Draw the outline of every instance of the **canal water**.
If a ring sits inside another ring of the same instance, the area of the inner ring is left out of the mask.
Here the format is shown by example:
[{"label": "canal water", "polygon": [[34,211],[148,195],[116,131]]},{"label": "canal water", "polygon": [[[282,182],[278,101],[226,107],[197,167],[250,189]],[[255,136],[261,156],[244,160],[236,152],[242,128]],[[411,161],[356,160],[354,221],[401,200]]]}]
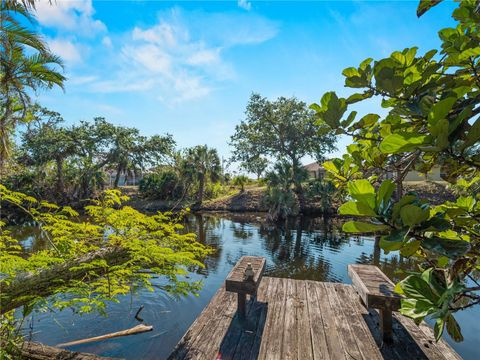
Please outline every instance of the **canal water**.
[{"label": "canal water", "polygon": [[[80,316],[68,310],[35,314],[26,323],[25,331],[33,340],[52,345],[123,330],[139,324],[135,317],[138,308],[144,307],[140,315],[145,324],[153,325],[153,332],[70,347],[70,350],[95,353],[99,355],[131,359],[165,359],[223,282],[231,269],[242,255],[262,256],[266,258],[266,276],[350,283],[346,266],[351,263],[376,264],[392,279],[397,280],[405,276],[404,272],[415,267],[414,261],[400,257],[397,253],[384,254],[375,244],[371,237],[346,237],[337,232],[334,224],[325,224],[319,219],[305,219],[278,226],[268,225],[260,214],[236,215],[192,215],[187,219],[186,226],[189,231],[197,233],[198,240],[213,247],[217,251],[206,259],[204,268],[190,275],[190,280],[202,280],[203,287],[198,296],[176,298],[160,291],[142,291],[135,295],[122,297],[119,303],[110,304],[107,309],[108,317],[92,314]],[[447,339],[464,359],[479,359],[478,343],[480,338],[480,308],[467,309],[456,315],[466,339],[460,344]],[[42,247],[42,239],[34,236],[24,228],[19,230],[16,236],[24,239],[25,248]]]}]

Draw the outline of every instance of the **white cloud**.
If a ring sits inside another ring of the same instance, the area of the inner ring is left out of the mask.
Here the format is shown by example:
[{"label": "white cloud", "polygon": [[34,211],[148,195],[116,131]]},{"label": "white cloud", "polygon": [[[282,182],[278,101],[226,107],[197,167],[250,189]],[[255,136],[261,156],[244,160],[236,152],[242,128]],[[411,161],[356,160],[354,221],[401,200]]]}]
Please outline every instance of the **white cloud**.
[{"label": "white cloud", "polygon": [[219,63],[221,62],[220,55],[220,49],[216,48],[218,49],[207,49],[194,52],[191,56],[187,58],[186,62],[189,64],[194,65],[206,65]]},{"label": "white cloud", "polygon": [[246,0],[238,0],[237,5],[238,3],[238,6],[248,11],[251,10],[251,2],[250,2]]},{"label": "white cloud", "polygon": [[[174,105],[180,102],[205,97],[227,81],[231,81],[236,77],[233,65],[225,60],[225,53],[235,46],[257,44],[274,37],[278,30],[276,24],[255,14],[187,12],[177,8],[159,13],[157,22],[151,26],[135,26],[125,34],[103,34],[98,40],[95,50],[97,66],[89,69],[92,73],[84,72],[84,77],[95,73],[96,79],[82,83],[82,79],[78,79],[76,84],[83,85],[84,90],[104,93],[141,92],[158,99],[169,105]],[[85,4],[85,13],[90,16],[95,12]]]},{"label": "white cloud", "polygon": [[123,47],[122,52],[123,55],[144,69],[155,74],[159,74],[168,75],[171,70],[171,56],[160,47],[150,43],[129,45]]},{"label": "white cloud", "polygon": [[95,81],[98,79],[96,76],[92,76],[86,75],[88,76],[70,76],[68,80],[69,85],[70,84],[77,85],[82,85],[94,82]]},{"label": "white cloud", "polygon": [[113,48],[111,47],[113,46],[111,38],[108,36],[106,36],[102,38],[102,43],[105,47],[109,48]]},{"label": "white cloud", "polygon": [[94,9],[92,4],[92,0],[56,0],[53,5],[46,0],[36,3],[36,13],[38,21],[41,25],[63,31],[65,30],[74,31],[79,34],[86,36],[91,36],[98,33],[107,31],[104,23],[99,20],[94,19]]},{"label": "white cloud", "polygon": [[76,63],[81,62],[82,58],[79,50],[75,44],[71,41],[63,39],[57,38],[55,39],[47,39],[49,47],[53,53],[59,56],[68,63]]}]

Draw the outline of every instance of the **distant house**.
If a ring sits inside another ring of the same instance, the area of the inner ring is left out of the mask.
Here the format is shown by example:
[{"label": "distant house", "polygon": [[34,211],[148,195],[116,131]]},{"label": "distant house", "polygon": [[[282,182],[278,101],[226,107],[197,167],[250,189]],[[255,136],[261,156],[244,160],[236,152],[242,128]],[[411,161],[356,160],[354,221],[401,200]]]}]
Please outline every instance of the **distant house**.
[{"label": "distant house", "polygon": [[[426,174],[424,174],[414,170],[408,172],[403,182],[433,181],[443,181],[441,170],[439,166],[435,166]],[[326,170],[323,167],[323,166],[316,162],[309,164],[302,167],[308,172],[309,178],[322,179],[325,175]],[[392,178],[395,176],[392,174],[388,174],[386,178]]]},{"label": "distant house", "polygon": [[326,170],[317,162],[313,162],[313,163],[306,165],[302,166],[307,172],[309,177],[311,178],[320,179],[324,177]]},{"label": "distant house", "polygon": [[[143,173],[137,174],[133,172],[131,172],[127,177],[125,173],[123,173],[119,176],[119,180],[118,185],[121,186],[134,186],[139,185],[139,183],[143,178]],[[105,172],[107,179],[107,181],[109,186],[113,186],[115,179],[117,175],[117,172],[113,170],[109,171],[105,171]]]},{"label": "distant house", "polygon": [[425,180],[432,181],[444,181],[442,177],[441,169],[440,166],[434,166],[428,173],[424,174],[414,170],[410,171],[406,176],[404,180],[404,182],[408,182],[427,181]]}]

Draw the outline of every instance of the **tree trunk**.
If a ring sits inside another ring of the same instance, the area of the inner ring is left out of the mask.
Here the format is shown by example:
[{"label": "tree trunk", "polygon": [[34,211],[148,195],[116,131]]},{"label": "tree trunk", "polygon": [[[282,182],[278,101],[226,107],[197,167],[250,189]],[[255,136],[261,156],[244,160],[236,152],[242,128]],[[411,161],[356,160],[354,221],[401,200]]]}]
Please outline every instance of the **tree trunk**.
[{"label": "tree trunk", "polygon": [[30,342],[25,342],[21,348],[20,352],[23,358],[33,360],[48,360],[52,359],[67,360],[114,360],[114,358],[101,357],[94,354],[85,353],[81,352],[75,352],[62,349],[38,343]]},{"label": "tree trunk", "polygon": [[205,183],[205,175],[203,174],[201,174],[199,178],[199,188],[197,200],[197,205],[200,206],[203,202],[204,191]]},{"label": "tree trunk", "polygon": [[301,182],[302,181],[298,179],[298,172],[300,165],[299,161],[295,159],[292,159],[292,172],[293,178],[292,180],[294,184],[294,191],[297,197],[299,204],[299,212],[301,213],[304,211],[305,207],[305,198],[303,188]]},{"label": "tree trunk", "polygon": [[395,197],[397,202],[402,198],[403,194],[403,180],[404,176],[402,176],[402,171],[398,170],[397,169],[396,180],[395,178],[396,188],[396,192]]},{"label": "tree trunk", "polygon": [[381,252],[379,244],[381,237],[379,236],[375,236],[374,244],[373,259],[373,264],[377,266],[379,266],[380,262],[380,258]]},{"label": "tree trunk", "polygon": [[[73,270],[70,268],[77,267],[82,264],[89,263],[97,259],[104,259],[110,266],[122,264],[130,258],[126,249],[117,247],[102,249],[85,255],[77,259],[71,260],[46,269],[37,273],[26,273],[22,276],[18,276],[9,285],[0,280],[0,297],[2,305],[0,309],[0,315],[29,303],[34,297],[47,297],[55,292],[58,286],[63,286],[70,280],[79,279],[85,276],[91,269],[87,268],[82,268]],[[101,276],[109,269],[97,268],[97,273]]]},{"label": "tree trunk", "polygon": [[117,171],[114,182],[114,187],[115,189],[118,188],[120,177],[121,175],[121,171],[122,169],[120,165],[118,166],[117,167]]},{"label": "tree trunk", "polygon": [[55,159],[56,163],[57,180],[56,189],[57,187],[57,192],[63,199],[63,197],[65,193],[64,179],[63,164],[63,160],[60,156]]}]

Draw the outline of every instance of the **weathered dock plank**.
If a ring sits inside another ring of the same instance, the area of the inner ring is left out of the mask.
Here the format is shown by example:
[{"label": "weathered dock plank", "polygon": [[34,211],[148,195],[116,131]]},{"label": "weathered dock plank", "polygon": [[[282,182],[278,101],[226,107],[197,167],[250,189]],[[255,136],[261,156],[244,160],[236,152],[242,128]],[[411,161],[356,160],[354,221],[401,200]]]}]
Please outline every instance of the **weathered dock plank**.
[{"label": "weathered dock plank", "polygon": [[306,282],[300,281],[296,282],[297,290],[297,294],[299,298],[299,303],[296,309],[297,315],[297,326],[298,348],[297,358],[307,360],[314,359],[313,352],[312,339],[310,331],[311,327],[308,305],[308,299],[306,286]]},{"label": "weathered dock plank", "polygon": [[257,291],[256,301],[247,301],[245,321],[238,319],[236,312],[236,293],[227,292],[224,287],[220,288],[209,304],[195,321],[179,343],[168,359],[198,359],[207,360],[234,359],[238,360],[251,359],[336,359],[390,359],[394,360],[422,359],[456,360],[461,358],[443,341],[435,343],[432,330],[426,325],[418,327],[410,320],[397,313],[393,314],[393,344],[383,344],[380,332],[378,311],[373,309],[368,310],[362,305],[357,293],[351,285],[264,277]]}]

